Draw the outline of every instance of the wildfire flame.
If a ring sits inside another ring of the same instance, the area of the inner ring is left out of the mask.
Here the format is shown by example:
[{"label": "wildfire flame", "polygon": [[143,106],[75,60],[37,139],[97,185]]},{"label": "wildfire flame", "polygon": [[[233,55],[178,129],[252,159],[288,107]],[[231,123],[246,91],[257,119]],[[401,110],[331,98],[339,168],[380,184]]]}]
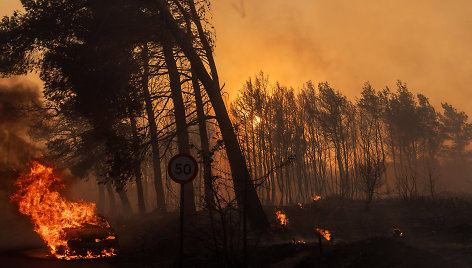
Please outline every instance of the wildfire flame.
[{"label": "wildfire flame", "polygon": [[[81,253],[70,247],[68,235],[67,231],[91,226],[108,230],[110,226],[106,219],[95,214],[95,204],[83,201],[73,202],[67,200],[61,196],[57,190],[65,188],[65,185],[61,179],[53,174],[53,168],[45,166],[37,162],[32,162],[30,173],[22,173],[15,183],[20,188],[10,199],[18,204],[20,212],[31,217],[35,230],[47,244],[52,254],[59,259],[89,259],[103,257],[110,257],[116,255],[116,251],[113,247],[101,248],[98,250],[87,250]],[[109,235],[103,239],[93,241],[98,243],[104,240],[115,240],[114,235]]]},{"label": "wildfire flame", "polygon": [[322,197],[317,195],[313,195],[311,199],[314,201],[317,201],[321,199]]},{"label": "wildfire flame", "polygon": [[282,226],[286,226],[287,225],[289,221],[287,216],[286,215],[282,210],[279,210],[275,212],[277,217],[277,218]]},{"label": "wildfire flame", "polygon": [[321,235],[327,240],[329,240],[327,241],[331,240],[331,235],[329,231],[327,230],[322,229],[318,228],[316,228],[316,231]]},{"label": "wildfire flame", "polygon": [[260,124],[261,120],[262,119],[258,116],[255,116],[254,119],[253,123],[254,127],[255,127]]}]

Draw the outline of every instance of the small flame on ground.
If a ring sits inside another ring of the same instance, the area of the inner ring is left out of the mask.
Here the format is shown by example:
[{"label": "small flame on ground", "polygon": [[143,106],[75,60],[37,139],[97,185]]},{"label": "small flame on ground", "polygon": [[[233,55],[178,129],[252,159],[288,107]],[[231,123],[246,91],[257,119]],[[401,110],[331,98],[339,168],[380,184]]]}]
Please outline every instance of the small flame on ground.
[{"label": "small flame on ground", "polygon": [[321,199],[323,197],[316,195],[314,195],[310,198],[314,201],[317,201]]},{"label": "small flame on ground", "polygon": [[331,240],[331,235],[329,231],[327,230],[322,229],[320,228],[316,228],[316,231],[321,235],[327,240],[329,240],[327,241]]},{"label": "small flame on ground", "polygon": [[400,229],[394,228],[393,231],[393,235],[397,237],[403,237],[403,234]]},{"label": "small flame on ground", "polygon": [[279,210],[275,212],[275,213],[277,217],[277,218],[282,226],[286,226],[287,225],[289,221],[287,216],[286,215],[282,210]]},{"label": "small flame on ground", "polygon": [[303,204],[302,203],[298,203],[298,206],[301,208],[303,208]]},{"label": "small flame on ground", "polygon": [[[35,230],[47,244],[51,252],[56,258],[69,260],[74,259],[90,259],[95,258],[116,256],[116,251],[112,247],[104,249],[99,253],[93,253],[87,250],[86,254],[79,254],[69,247],[66,230],[72,228],[80,228],[89,225],[97,226],[101,228],[110,228],[109,224],[106,220],[95,213],[95,204],[83,201],[73,202],[67,200],[61,196],[57,190],[65,188],[65,185],[61,179],[53,174],[53,168],[44,166],[36,161],[32,163],[30,172],[21,174],[15,183],[20,188],[10,199],[18,204],[20,212],[31,217]],[[101,240],[111,240],[116,238],[111,235],[106,238]]]},{"label": "small flame on ground", "polygon": [[304,245],[307,243],[303,240],[292,240],[292,244],[297,245]]}]

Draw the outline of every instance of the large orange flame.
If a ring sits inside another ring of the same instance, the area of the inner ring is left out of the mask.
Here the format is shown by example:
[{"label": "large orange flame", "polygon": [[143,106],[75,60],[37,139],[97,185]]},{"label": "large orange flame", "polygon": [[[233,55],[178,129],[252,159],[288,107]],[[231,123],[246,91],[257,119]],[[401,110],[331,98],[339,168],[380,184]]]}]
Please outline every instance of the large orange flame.
[{"label": "large orange flame", "polygon": [[[61,179],[53,174],[53,168],[45,166],[37,162],[32,162],[30,172],[21,174],[15,184],[20,188],[10,199],[18,204],[20,212],[31,217],[35,230],[47,244],[52,254],[59,259],[85,259],[115,256],[115,249],[112,247],[102,247],[98,252],[95,250],[86,250],[80,253],[69,246],[68,230],[77,230],[92,226],[97,229],[111,230],[108,221],[95,213],[95,204],[83,201],[75,202],[68,201],[60,195],[57,189],[65,188],[65,185]],[[111,232],[109,232],[105,240],[114,240],[115,238]]]}]

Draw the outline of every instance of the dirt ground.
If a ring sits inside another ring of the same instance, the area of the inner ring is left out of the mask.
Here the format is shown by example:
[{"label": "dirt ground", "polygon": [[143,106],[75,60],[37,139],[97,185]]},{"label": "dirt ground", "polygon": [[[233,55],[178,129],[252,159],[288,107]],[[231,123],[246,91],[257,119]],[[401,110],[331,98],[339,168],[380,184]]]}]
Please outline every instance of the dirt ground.
[{"label": "dirt ground", "polygon": [[[453,198],[434,201],[428,200],[403,201],[399,200],[376,200],[367,209],[363,201],[344,201],[334,198],[327,198],[308,204],[279,207],[265,207],[272,224],[271,232],[265,234],[249,233],[246,256],[241,253],[244,248],[239,238],[240,228],[235,226],[233,234],[225,239],[236,239],[227,244],[235,248],[224,248],[221,237],[214,234],[220,227],[211,225],[203,218],[192,223],[186,241],[185,267],[234,267],[243,266],[246,262],[248,267],[472,267],[472,217],[471,202],[465,199]],[[144,216],[114,219],[110,220],[118,235],[120,244],[119,254],[116,258],[81,261],[64,261],[48,258],[36,239],[28,247],[13,243],[11,248],[3,247],[0,253],[0,267],[178,267],[178,215],[174,213],[150,213]],[[314,228],[322,228],[330,231],[332,238],[329,242],[323,237],[321,253],[319,245],[319,235]],[[283,227],[275,217],[275,210],[281,210],[287,215],[289,223]],[[401,229],[402,237],[393,235],[393,228]],[[5,228],[0,233],[5,237]],[[29,232],[23,236],[35,235]]]}]

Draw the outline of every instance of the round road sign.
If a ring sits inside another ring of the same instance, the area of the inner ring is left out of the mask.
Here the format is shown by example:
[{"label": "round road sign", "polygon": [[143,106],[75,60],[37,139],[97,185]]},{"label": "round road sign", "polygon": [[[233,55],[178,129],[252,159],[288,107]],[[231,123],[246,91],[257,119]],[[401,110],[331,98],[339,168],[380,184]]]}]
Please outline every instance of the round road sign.
[{"label": "round road sign", "polygon": [[168,173],[171,179],[178,183],[183,184],[187,183],[191,181],[196,177],[198,170],[198,165],[195,159],[191,156],[187,154],[182,153],[178,154],[171,158],[168,165]]}]

